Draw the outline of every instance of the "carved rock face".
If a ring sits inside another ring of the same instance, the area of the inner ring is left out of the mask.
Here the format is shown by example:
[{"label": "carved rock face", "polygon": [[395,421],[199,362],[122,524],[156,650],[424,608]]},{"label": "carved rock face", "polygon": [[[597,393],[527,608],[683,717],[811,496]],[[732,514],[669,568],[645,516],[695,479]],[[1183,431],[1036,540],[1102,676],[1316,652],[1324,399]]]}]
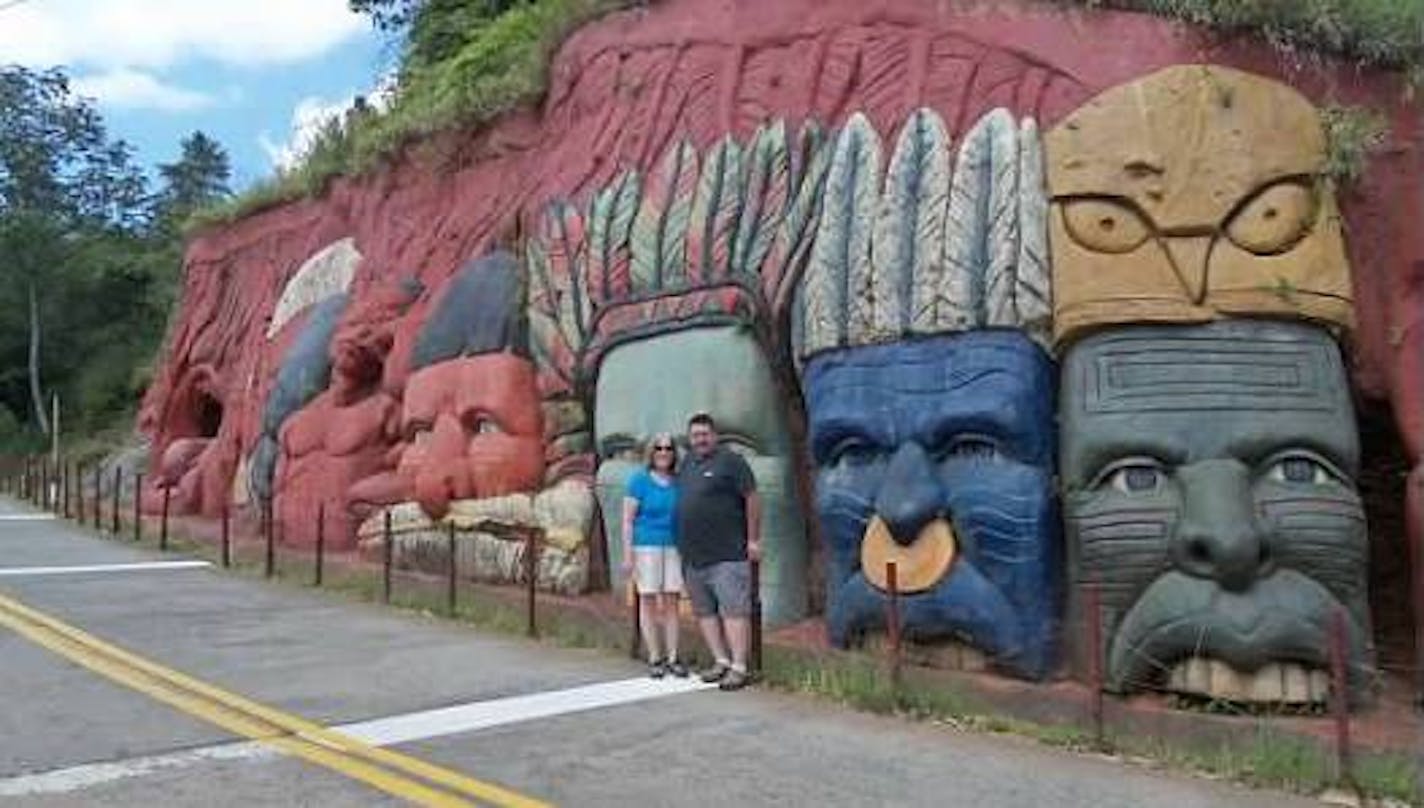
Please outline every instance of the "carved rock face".
[{"label": "carved rock face", "polygon": [[[919,640],[952,638],[967,642],[1019,676],[1043,677],[1052,665],[1058,593],[1058,520],[1053,497],[1053,367],[1044,352],[1019,331],[986,330],[913,341],[824,352],[811,359],[804,372],[811,445],[816,471],[816,512],[828,550],[828,625],[833,643],[844,645],[863,632],[885,627],[884,573],[863,567],[865,559],[897,558],[897,575],[903,580],[926,578],[900,600],[906,636]],[[916,543],[952,541],[952,560],[937,578],[918,569],[919,556],[941,565],[944,553],[918,552]],[[903,551],[884,545],[886,533]]]},{"label": "carved rock face", "polygon": [[619,570],[621,558],[621,504],[629,474],[641,465],[647,441],[658,432],[683,433],[688,416],[700,410],[714,415],[723,444],[743,455],[754,474],[763,505],[762,599],[765,619],[780,623],[802,618],[806,610],[804,527],[794,489],[794,472],[783,405],[761,346],[743,329],[725,326],[692,328],[625,344],[611,350],[600,367],[596,392],[595,429],[600,458],[597,489],[610,551],[610,569]]},{"label": "carved rock face", "polygon": [[406,388],[401,421],[403,444],[396,473],[409,487],[401,499],[418,501],[426,513],[437,518],[444,516],[452,500],[476,499],[532,490],[540,484],[543,468],[542,430],[531,362],[511,354],[486,354],[437,363],[413,373]]},{"label": "carved rock face", "polygon": [[[1202,693],[1205,685],[1174,669],[1191,658],[1218,661],[1244,676],[1285,662],[1311,671],[1326,667],[1330,615],[1341,606],[1346,610],[1352,685],[1362,687],[1372,661],[1366,587],[1367,541],[1362,503],[1353,486],[1360,452],[1340,349],[1321,328],[1280,322],[1223,321],[1204,325],[1125,327],[1086,338],[1066,352],[1060,397],[1061,453],[1067,533],[1076,585],[1095,584],[1101,591],[1110,684],[1124,690],[1154,684]],[[1268,690],[1259,700],[1315,701]]]},{"label": "carved rock face", "polygon": [[1349,271],[1334,194],[1319,176],[1325,164],[1325,140],[1317,110],[1295,90],[1279,83],[1226,68],[1189,65],[1170,68],[1101,94],[1068,117],[1045,137],[1048,181],[1054,202],[1049,217],[1054,279],[1056,339],[1062,344],[1095,326],[1131,322],[1205,322],[1224,315],[1275,315],[1297,317],[1349,328],[1353,323]]}]

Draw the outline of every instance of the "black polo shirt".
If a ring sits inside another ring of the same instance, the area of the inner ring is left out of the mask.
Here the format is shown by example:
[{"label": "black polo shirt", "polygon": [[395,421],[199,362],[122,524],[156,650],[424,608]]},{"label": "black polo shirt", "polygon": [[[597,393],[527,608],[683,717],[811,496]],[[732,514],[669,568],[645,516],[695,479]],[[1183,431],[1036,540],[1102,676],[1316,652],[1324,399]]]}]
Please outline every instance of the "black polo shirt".
[{"label": "black polo shirt", "polygon": [[679,495],[677,519],[677,545],[684,562],[699,569],[723,561],[747,560],[746,497],[755,491],[755,478],[742,456],[720,447],[704,460],[691,451],[684,457],[678,474]]}]

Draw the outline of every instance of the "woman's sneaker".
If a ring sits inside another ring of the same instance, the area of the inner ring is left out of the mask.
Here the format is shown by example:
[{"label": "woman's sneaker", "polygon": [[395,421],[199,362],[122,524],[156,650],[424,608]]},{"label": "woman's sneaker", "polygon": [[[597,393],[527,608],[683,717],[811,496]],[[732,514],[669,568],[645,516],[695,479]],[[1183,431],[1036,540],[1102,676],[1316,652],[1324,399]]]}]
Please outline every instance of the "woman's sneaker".
[{"label": "woman's sneaker", "polygon": [[674,676],[680,678],[688,678],[689,674],[689,669],[685,664],[675,659],[668,661],[666,667],[668,672]]},{"label": "woman's sneaker", "polygon": [[661,679],[668,673],[668,665],[662,660],[657,660],[649,663],[649,676],[654,679]]},{"label": "woman's sneaker", "polygon": [[729,666],[720,662],[716,662],[710,667],[700,672],[699,676],[702,681],[706,683],[713,683],[718,682],[731,670]]}]

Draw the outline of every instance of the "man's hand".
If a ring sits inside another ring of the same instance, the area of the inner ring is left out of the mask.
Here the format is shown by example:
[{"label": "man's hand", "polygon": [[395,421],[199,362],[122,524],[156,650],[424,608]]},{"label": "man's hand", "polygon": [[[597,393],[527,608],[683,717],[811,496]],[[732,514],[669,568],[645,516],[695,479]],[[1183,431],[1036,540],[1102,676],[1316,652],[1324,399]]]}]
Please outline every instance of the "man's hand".
[{"label": "man's hand", "polygon": [[760,561],[762,556],[761,550],[762,550],[760,540],[749,540],[747,546],[747,552],[749,560]]}]

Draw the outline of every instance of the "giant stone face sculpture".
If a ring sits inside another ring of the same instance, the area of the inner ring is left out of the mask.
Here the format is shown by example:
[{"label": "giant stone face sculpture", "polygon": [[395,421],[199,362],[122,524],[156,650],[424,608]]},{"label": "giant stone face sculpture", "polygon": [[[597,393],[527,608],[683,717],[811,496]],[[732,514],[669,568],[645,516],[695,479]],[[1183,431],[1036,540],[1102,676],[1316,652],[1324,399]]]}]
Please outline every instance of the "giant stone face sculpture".
[{"label": "giant stone face sculpture", "polygon": [[[1334,340],[1324,328],[1228,318],[1293,319],[1345,330],[1353,325],[1349,271],[1331,186],[1322,176],[1325,141],[1318,112],[1299,93],[1281,84],[1227,68],[1189,65],[1169,68],[1102,94],[1068,117],[1046,137],[1055,300],[1055,335],[1065,356],[1060,421],[1072,573],[1078,581],[1099,584],[1110,641],[1108,668],[1112,684],[1122,689],[1161,685],[1182,692],[1243,701],[1311,702],[1325,699],[1326,626],[1336,605],[1347,606],[1353,684],[1359,692],[1371,661],[1365,586],[1364,520],[1352,482],[1359,453],[1345,372]],[[1214,325],[1143,328],[1142,323],[1210,323]],[[1073,587],[1074,611],[1081,614],[1083,590]]]},{"label": "giant stone face sculpture", "polygon": [[867,629],[885,627],[886,559],[896,557],[904,632],[913,640],[961,638],[1012,670],[1041,676],[1051,663],[1058,593],[1057,512],[1053,498],[1053,367],[1041,349],[1019,332],[992,330],[819,354],[806,367],[805,385],[816,474],[816,510],[829,551],[827,621],[833,641],[840,645]]},{"label": "giant stone face sculpture", "polygon": [[1068,351],[1064,366],[1060,413],[1066,520],[1076,582],[1099,588],[1106,628],[1109,683],[1120,690],[1159,685],[1183,692],[1247,700],[1307,702],[1325,698],[1329,624],[1336,609],[1345,609],[1352,685],[1364,686],[1371,657],[1366,581],[1367,543],[1363,508],[1354,484],[1360,449],[1340,350],[1322,329],[1284,322],[1225,321],[1206,325],[1125,327],[1086,338]]},{"label": "giant stone face sculpture", "polygon": [[948,136],[937,113],[922,108],[903,126],[881,188],[880,140],[863,117],[853,117],[837,140],[816,240],[798,298],[798,344],[815,472],[815,513],[827,546],[827,626],[831,641],[843,646],[884,627],[892,561],[908,638],[926,643],[953,639],[1017,676],[1042,677],[1053,667],[1059,600],[1058,518],[1053,497],[1053,364],[1031,336],[1045,329],[1050,298],[1044,261],[1046,205],[1038,138],[1032,121],[1017,123],[1003,110],[992,112],[966,133],[952,172]]}]

